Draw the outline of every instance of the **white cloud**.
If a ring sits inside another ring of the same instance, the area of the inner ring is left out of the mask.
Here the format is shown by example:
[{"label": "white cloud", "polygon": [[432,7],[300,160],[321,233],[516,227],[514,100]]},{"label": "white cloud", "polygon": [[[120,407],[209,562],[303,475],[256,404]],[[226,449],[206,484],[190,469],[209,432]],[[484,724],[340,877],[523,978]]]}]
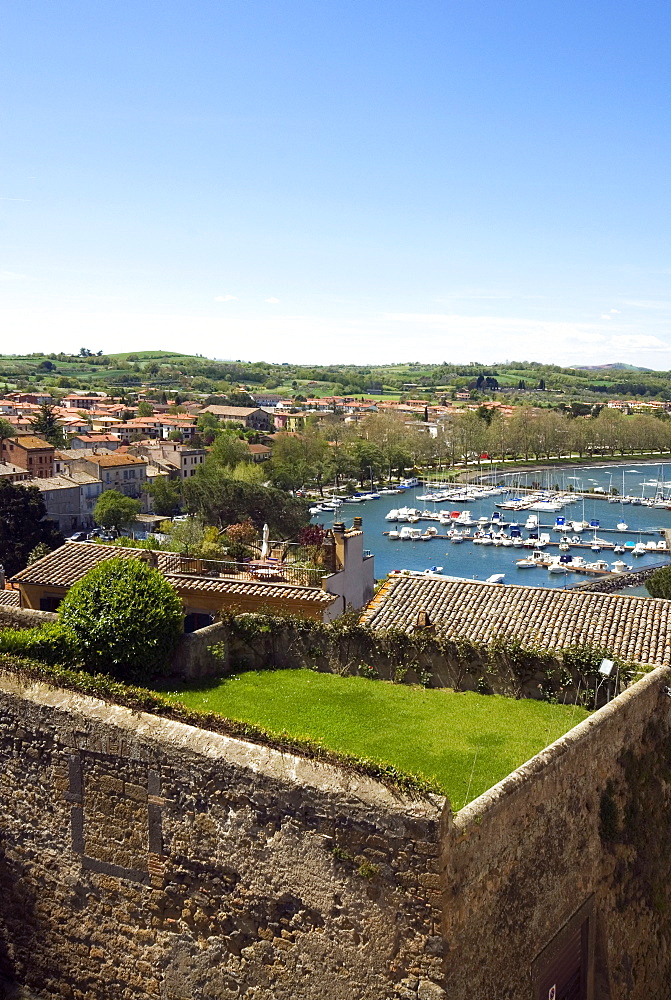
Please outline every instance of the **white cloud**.
[{"label": "white cloud", "polygon": [[624,300],[624,304],[636,308],[648,310],[657,310],[655,309],[666,310],[671,309],[671,302],[662,300]]},{"label": "white cloud", "polygon": [[602,314],[600,317],[600,319],[605,320],[609,320],[611,319],[611,315],[607,313],[606,314]]},{"label": "white cloud", "polygon": [[27,275],[14,272],[10,271],[0,271],[0,281],[5,282],[9,282],[25,280],[27,279]]},{"label": "white cloud", "polygon": [[237,297],[230,294],[228,294],[221,296],[215,296],[214,301],[218,302],[222,302],[237,301]]},{"label": "white cloud", "polygon": [[608,311],[612,314],[620,314],[620,310],[619,310],[615,308],[612,308]]},{"label": "white cloud", "polygon": [[612,345],[617,349],[636,350],[668,351],[670,346],[655,336],[631,334],[633,335],[621,335],[613,336],[611,340]]},{"label": "white cloud", "polygon": [[270,297],[265,300],[265,301],[270,304],[279,304],[280,300],[274,297]]}]

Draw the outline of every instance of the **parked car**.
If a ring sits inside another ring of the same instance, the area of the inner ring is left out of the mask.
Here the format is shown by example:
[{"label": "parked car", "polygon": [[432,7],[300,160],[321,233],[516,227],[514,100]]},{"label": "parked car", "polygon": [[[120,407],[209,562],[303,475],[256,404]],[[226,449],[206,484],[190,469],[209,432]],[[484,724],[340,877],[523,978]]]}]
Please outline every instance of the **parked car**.
[{"label": "parked car", "polygon": [[87,533],[81,531],[75,533],[67,538],[68,541],[79,542],[87,540]]}]

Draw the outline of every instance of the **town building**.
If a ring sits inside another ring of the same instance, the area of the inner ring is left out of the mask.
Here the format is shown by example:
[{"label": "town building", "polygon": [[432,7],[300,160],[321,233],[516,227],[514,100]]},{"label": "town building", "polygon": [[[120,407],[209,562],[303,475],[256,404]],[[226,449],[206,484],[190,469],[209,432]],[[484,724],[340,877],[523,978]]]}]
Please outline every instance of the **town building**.
[{"label": "town building", "polygon": [[269,460],[272,455],[272,449],[266,445],[260,444],[249,444],[248,447],[250,455],[251,461],[255,463],[260,463]]},{"label": "town building", "polygon": [[34,435],[27,434],[20,436],[4,439],[2,443],[2,453],[3,459],[26,470],[35,478],[48,478],[53,475],[54,451],[54,447],[44,440]]},{"label": "town building", "polygon": [[238,423],[247,428],[262,431],[270,431],[272,426],[270,415],[260,407],[251,408],[226,406],[212,404],[199,411],[203,413],[211,413],[224,422],[229,421]]},{"label": "town building", "polygon": [[323,569],[309,570],[278,559],[260,560],[249,565],[223,561],[193,558],[170,552],[143,550],[81,542],[69,542],[27,567],[12,578],[12,585],[20,590],[22,608],[51,611],[56,609],[69,588],[102,561],[113,558],[142,558],[154,565],[176,589],[184,605],[187,632],[209,624],[223,611],[250,612],[267,611],[328,621],[344,613],[349,608],[360,609],[371,599],[374,589],[374,558],[364,547],[360,517],[349,531],[344,524],[335,524],[326,546],[326,564]]},{"label": "town building", "polygon": [[109,451],[113,451],[117,449],[122,442],[120,437],[114,434],[108,433],[90,433],[76,435],[72,437],[69,443],[71,450],[77,450],[103,448]]},{"label": "town building", "polygon": [[144,457],[154,465],[157,469],[173,478],[188,479],[195,475],[198,469],[203,465],[206,454],[205,449],[190,447],[177,442],[161,441],[154,444],[140,442],[130,446],[132,453]]},{"label": "town building", "polygon": [[141,489],[147,478],[147,463],[146,459],[126,454],[98,454],[94,453],[70,462],[70,467],[75,470],[89,473],[101,481],[103,491],[113,489],[135,499],[146,499]]},{"label": "town building", "polygon": [[82,513],[82,485],[77,481],[65,475],[58,475],[43,479],[35,479],[25,484],[39,488],[46,510],[46,515],[49,520],[54,522],[60,532],[65,535],[93,526],[92,514]]}]

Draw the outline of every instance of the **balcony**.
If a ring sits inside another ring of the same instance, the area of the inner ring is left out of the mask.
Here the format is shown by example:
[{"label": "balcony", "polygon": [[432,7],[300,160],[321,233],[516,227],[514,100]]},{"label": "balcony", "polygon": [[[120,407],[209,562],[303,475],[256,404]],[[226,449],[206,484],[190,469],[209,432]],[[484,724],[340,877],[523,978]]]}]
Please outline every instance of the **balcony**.
[{"label": "balcony", "polygon": [[240,562],[202,559],[174,553],[162,552],[158,554],[160,571],[167,574],[204,578],[221,578],[241,580],[260,583],[282,583],[318,589],[322,589],[322,579],[326,572],[323,568],[310,568],[271,559]]}]

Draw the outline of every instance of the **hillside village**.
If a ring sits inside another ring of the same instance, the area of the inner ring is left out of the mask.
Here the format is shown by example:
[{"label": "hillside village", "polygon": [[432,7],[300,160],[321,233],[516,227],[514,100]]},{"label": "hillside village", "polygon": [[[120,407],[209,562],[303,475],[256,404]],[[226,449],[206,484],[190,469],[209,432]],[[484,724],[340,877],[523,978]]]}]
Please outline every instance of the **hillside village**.
[{"label": "hillside village", "polygon": [[[490,380],[437,397],[434,391],[309,394],[298,381],[291,395],[237,382],[161,386],[158,361],[134,387],[6,386],[0,401],[0,738],[2,827],[0,866],[0,993],[20,982],[41,997],[220,998],[371,1000],[483,1000],[488,996],[592,1000],[661,997],[666,974],[656,958],[668,935],[669,852],[656,846],[668,812],[671,657],[668,566],[641,571],[654,598],[619,595],[613,572],[589,586],[564,589],[452,578],[437,572],[395,573],[376,581],[375,555],[364,547],[365,514],[347,518],[344,498],[363,489],[402,492],[421,475],[458,486],[505,468],[532,470],[580,461],[663,457],[671,453],[671,401],[660,398],[573,399],[562,407],[517,391],[508,400]],[[330,528],[313,522],[311,503],[337,498]],[[333,967],[333,989],[321,971]]]}]

